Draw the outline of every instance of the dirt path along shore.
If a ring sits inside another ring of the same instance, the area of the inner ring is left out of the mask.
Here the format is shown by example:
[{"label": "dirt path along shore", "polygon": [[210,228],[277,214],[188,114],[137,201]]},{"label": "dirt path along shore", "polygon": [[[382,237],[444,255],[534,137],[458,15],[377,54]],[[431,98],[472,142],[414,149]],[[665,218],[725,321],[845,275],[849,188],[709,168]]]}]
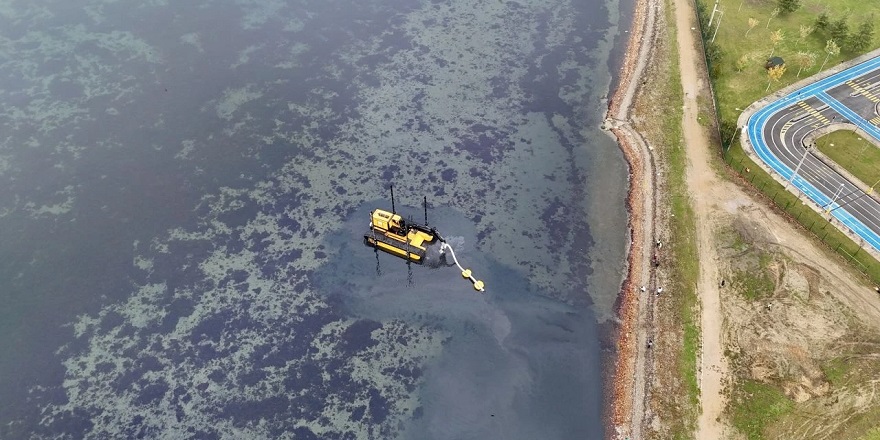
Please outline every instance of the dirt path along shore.
[{"label": "dirt path along shore", "polygon": [[720,182],[710,164],[710,143],[705,130],[698,122],[698,97],[700,93],[707,93],[708,89],[698,72],[702,70],[695,19],[695,13],[690,2],[686,0],[675,0],[675,9],[678,33],[677,38],[680,57],[681,82],[684,93],[684,112],[682,124],[685,147],[688,155],[687,179],[696,218],[697,245],[700,270],[697,289],[701,304],[701,327],[702,341],[699,377],[701,400],[701,412],[695,437],[699,439],[723,439],[724,427],[720,418],[726,405],[722,385],[728,369],[722,346],[722,316],[720,303],[718,258],[713,239],[712,216],[714,197],[710,188],[717,187]]}]

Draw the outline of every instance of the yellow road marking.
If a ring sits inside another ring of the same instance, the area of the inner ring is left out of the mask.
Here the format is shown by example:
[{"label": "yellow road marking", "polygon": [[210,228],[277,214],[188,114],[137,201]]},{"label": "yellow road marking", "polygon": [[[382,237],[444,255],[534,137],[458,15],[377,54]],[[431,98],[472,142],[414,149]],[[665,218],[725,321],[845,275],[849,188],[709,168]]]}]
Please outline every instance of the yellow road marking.
[{"label": "yellow road marking", "polygon": [[787,131],[794,123],[795,122],[789,121],[783,126],[780,132],[780,137],[783,139]]},{"label": "yellow road marking", "polygon": [[857,93],[862,95],[871,101],[876,103],[880,101],[880,99],[869,91],[864,88],[853,80],[850,80],[845,83],[853,88]]},{"label": "yellow road marking", "polygon": [[820,121],[826,124],[829,122],[828,119],[812,107],[808,105],[802,101],[797,104],[802,108],[808,113]]}]

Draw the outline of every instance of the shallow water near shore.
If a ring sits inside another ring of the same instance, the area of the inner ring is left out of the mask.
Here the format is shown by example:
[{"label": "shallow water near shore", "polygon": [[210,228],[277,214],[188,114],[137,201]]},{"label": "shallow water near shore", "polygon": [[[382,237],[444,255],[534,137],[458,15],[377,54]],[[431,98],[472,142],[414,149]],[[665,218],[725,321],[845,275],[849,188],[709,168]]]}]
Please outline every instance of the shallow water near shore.
[{"label": "shallow water near shore", "polygon": [[[1,8],[0,121],[5,137],[0,144],[0,352],[0,438],[124,438],[557,439],[602,437],[602,374],[599,324],[610,320],[624,263],[626,170],[616,144],[600,129],[617,4],[586,1],[298,1],[126,2],[79,0],[16,4]],[[429,223],[438,227],[488,290],[480,295],[452,266],[411,265],[362,245],[371,208],[390,208],[387,186],[394,183],[398,211],[422,220],[421,197],[429,197]]]}]

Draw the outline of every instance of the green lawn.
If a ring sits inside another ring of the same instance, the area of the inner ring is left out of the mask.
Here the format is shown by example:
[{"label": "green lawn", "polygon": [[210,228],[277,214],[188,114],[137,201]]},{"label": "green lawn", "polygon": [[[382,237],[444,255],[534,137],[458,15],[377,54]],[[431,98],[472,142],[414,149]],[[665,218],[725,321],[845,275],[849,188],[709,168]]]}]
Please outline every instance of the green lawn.
[{"label": "green lawn", "polygon": [[880,440],[880,427],[877,427],[873,429],[860,439],[861,440]]},{"label": "green lawn", "polygon": [[840,357],[838,358],[832,359],[824,363],[821,368],[826,378],[832,386],[837,387],[844,385],[844,380],[851,367],[851,363],[849,363],[845,357]]},{"label": "green lawn", "polygon": [[[710,37],[718,29],[715,42],[722,52],[720,60],[715,63],[714,84],[721,120],[735,122],[741,110],[766,95],[818,72],[826,56],[825,49],[827,40],[831,38],[828,32],[815,30],[805,38],[800,38],[800,26],[813,26],[817,17],[824,11],[832,21],[847,16],[850,32],[856,31],[861,23],[873,15],[876,25],[875,36],[867,51],[880,48],[880,1],[868,0],[802,0],[800,8],[791,14],[778,16],[768,20],[771,12],[776,8],[777,2],[769,0],[721,0],[719,6],[724,15],[717,13],[711,28],[704,32]],[[771,53],[786,60],[787,70],[779,82],[773,82],[767,92],[769,78],[764,66]],[[799,67],[795,59],[798,52],[806,52],[814,54],[816,58],[814,66],[803,70],[798,77]],[[829,68],[861,54],[848,52],[842,43],[840,54],[828,58],[825,68]],[[785,36],[775,48],[771,40],[771,33],[780,29]],[[711,13],[713,2],[709,0],[698,0],[707,17]],[[758,24],[749,31],[749,18],[757,20]]]},{"label": "green lawn", "polygon": [[759,267],[749,270],[737,270],[733,272],[731,282],[732,287],[747,299],[754,301],[763,299],[772,296],[776,287],[776,280],[774,279],[773,274],[767,266],[770,260],[769,255],[762,253],[759,258]]},{"label": "green lawn", "polygon": [[867,186],[876,185],[880,179],[880,149],[857,133],[847,130],[830,133],[817,139],[816,144],[819,150],[830,159],[848,171]]},{"label": "green lawn", "polygon": [[747,380],[737,385],[731,404],[731,415],[733,424],[738,430],[746,435],[749,440],[764,439],[763,432],[766,426],[789,413],[794,408],[794,404],[778,387],[753,380]]}]

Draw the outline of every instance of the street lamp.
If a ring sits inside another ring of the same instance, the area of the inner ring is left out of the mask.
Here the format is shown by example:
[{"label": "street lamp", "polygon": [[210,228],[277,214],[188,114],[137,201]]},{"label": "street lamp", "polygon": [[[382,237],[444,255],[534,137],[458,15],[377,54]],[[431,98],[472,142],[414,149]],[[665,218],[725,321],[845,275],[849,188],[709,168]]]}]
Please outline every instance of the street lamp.
[{"label": "street lamp", "polygon": [[[788,181],[784,186],[784,189],[787,189],[788,184],[792,183],[797,174],[809,151],[809,146],[805,145],[802,139],[802,145],[806,150],[804,154],[796,167],[794,172]],[[831,122],[830,120],[829,126],[833,124],[836,119],[837,115],[833,115]],[[811,146],[815,146],[815,142],[814,144]]]},{"label": "street lamp", "polygon": [[[744,127],[734,127],[729,141],[726,146],[722,143],[723,152],[723,156],[725,157],[736,137],[736,135],[746,128]],[[739,116],[741,116],[743,110],[736,106],[735,111],[739,112],[738,116],[736,120],[738,123]],[[723,143],[723,137],[722,140]]]},{"label": "street lamp", "polygon": [[877,179],[879,180],[868,189],[867,194],[871,194],[873,191],[875,186],[879,183],[880,183],[880,179]]},{"label": "street lamp", "polygon": [[802,146],[804,147],[805,151],[803,155],[795,169],[794,172],[784,187],[784,189],[787,189],[788,185],[791,184],[794,179],[797,175],[799,170],[803,163],[809,151],[810,146],[805,145],[802,140]]},{"label": "street lamp", "polygon": [[713,10],[711,14],[709,24],[708,22],[708,27],[710,30],[714,19],[714,17],[717,10],[718,12],[718,0],[716,0],[714,5]]},{"label": "street lamp", "polygon": [[830,206],[834,204],[837,198],[844,187],[844,184],[841,184],[840,188],[832,199],[824,208],[827,214],[831,212],[831,210]]},{"label": "street lamp", "polygon": [[723,12],[722,10],[718,10],[719,14],[719,19],[712,37],[711,42],[715,43],[714,42],[719,28],[720,28],[720,24],[721,20],[723,17]]},{"label": "street lamp", "polygon": [[729,143],[728,141],[725,151],[725,155],[732,145],[737,134],[738,133],[745,127],[734,127],[734,129],[730,138]]},{"label": "street lamp", "polygon": [[[840,204],[836,207],[828,211],[830,214],[836,210],[846,206],[853,202],[868,194],[865,192],[861,192],[858,196],[850,199]],[[848,197],[860,191],[858,189],[851,192],[844,196],[844,198]]]}]

